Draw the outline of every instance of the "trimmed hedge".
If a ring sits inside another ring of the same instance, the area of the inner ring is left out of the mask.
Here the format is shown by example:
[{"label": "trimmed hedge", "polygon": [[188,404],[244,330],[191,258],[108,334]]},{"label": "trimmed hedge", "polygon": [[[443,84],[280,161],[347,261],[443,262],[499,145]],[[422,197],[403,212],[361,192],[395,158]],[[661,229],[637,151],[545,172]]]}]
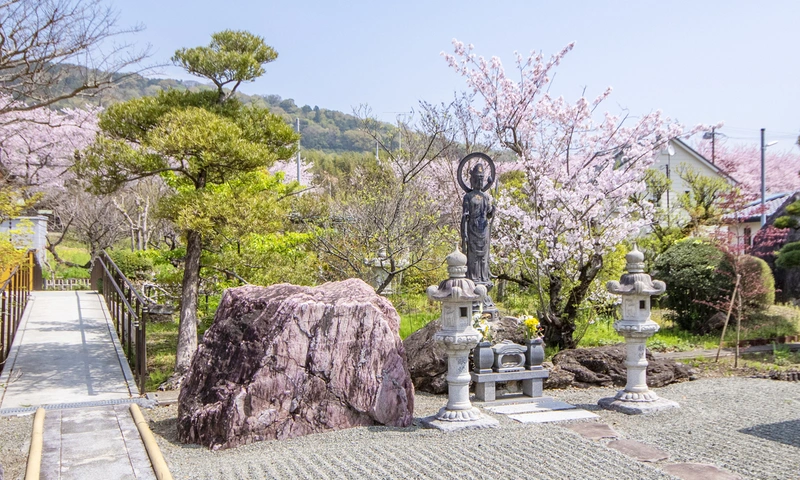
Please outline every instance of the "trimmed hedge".
[{"label": "trimmed hedge", "polygon": [[666,307],[674,311],[676,315],[675,321],[681,329],[699,333],[706,331],[706,323],[718,310],[707,303],[713,303],[728,295],[733,288],[732,266],[728,263],[723,252],[713,245],[700,239],[690,238],[677,243],[662,254],[655,263],[655,277],[665,282],[667,286]]},{"label": "trimmed hedge", "polygon": [[743,277],[741,286],[743,314],[745,318],[754,313],[767,310],[775,302],[775,282],[770,267],[764,260],[748,255],[739,257],[738,270],[731,264],[733,257],[727,255],[717,247],[705,241],[697,239],[688,239],[678,243],[666,251],[656,262],[656,277],[666,282],[667,288],[666,306],[674,311],[676,316],[675,321],[683,329],[696,333],[707,333],[709,329],[708,322],[714,314],[726,308],[734,286],[736,270]]},{"label": "trimmed hedge", "polygon": [[779,268],[787,269],[800,266],[800,242],[792,242],[784,245],[781,249],[778,255],[775,263]]},{"label": "trimmed hedge", "polygon": [[741,258],[740,263],[740,271],[742,275],[743,281],[742,289],[743,295],[745,314],[766,311],[775,301],[775,280],[769,265],[763,260],[754,256],[746,255]]}]

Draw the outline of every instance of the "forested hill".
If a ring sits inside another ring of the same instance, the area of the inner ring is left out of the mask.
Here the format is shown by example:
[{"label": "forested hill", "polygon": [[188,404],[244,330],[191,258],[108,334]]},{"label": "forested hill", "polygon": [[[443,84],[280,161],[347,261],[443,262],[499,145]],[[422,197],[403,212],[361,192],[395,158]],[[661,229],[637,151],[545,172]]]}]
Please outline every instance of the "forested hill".
[{"label": "forested hill", "polygon": [[[309,105],[298,106],[293,99],[284,99],[277,95],[252,95],[238,94],[237,97],[246,104],[253,103],[268,107],[272,112],[281,116],[294,127],[300,118],[301,144],[302,149],[321,150],[327,152],[363,152],[374,151],[375,143],[367,134],[359,130],[359,119],[353,115]],[[134,74],[121,80],[113,87],[102,91],[94,97],[76,97],[58,103],[57,107],[81,107],[87,104],[107,106],[114,103],[144,96],[156,95],[159,91],[171,89],[186,89],[195,90],[213,88],[195,81],[185,81],[170,79],[156,79]],[[63,86],[68,87],[72,81],[69,76]],[[73,82],[80,82],[80,78],[76,75]],[[389,124],[385,124],[387,131],[393,127]]]}]

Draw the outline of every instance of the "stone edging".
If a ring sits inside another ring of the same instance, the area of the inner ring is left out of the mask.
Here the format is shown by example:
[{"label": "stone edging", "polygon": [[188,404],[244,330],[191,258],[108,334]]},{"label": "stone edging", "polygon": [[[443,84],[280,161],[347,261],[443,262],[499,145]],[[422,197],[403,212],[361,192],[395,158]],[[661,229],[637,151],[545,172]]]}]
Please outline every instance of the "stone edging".
[{"label": "stone edging", "polygon": [[39,480],[40,476],[41,464],[43,449],[43,434],[45,414],[45,409],[40,407],[36,411],[34,418],[25,476],[25,480]]},{"label": "stone edging", "polygon": [[133,403],[130,407],[130,411],[151,462],[153,470],[158,480],[173,480],[172,476],[162,454],[146,420],[144,418],[137,404]]}]

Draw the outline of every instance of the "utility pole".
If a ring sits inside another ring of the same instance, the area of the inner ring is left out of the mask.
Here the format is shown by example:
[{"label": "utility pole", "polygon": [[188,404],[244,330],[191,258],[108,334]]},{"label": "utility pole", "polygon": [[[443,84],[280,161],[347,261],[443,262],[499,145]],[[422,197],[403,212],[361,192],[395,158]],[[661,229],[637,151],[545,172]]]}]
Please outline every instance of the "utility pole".
[{"label": "utility pole", "polygon": [[724,135],[715,131],[717,127],[712,127],[711,132],[705,132],[703,135],[703,139],[710,139],[712,143],[712,164],[715,164],[715,141],[717,135]]},{"label": "utility pole", "polygon": [[766,223],[765,192],[766,188],[765,183],[765,154],[766,148],[776,144],[777,141],[770,142],[765,145],[765,128],[761,128],[760,132],[761,150],[761,223],[761,228],[764,228]]},{"label": "utility pole", "polygon": [[764,227],[766,222],[765,201],[765,133],[765,128],[761,128],[760,132],[761,154],[761,219],[760,223],[762,228]]},{"label": "utility pole", "polygon": [[[301,175],[301,166],[300,145],[300,141],[298,138],[298,147],[296,165],[297,182],[300,183]],[[297,133],[300,134],[300,121],[298,116],[296,122]]]},{"label": "utility pole", "polygon": [[715,133],[715,128],[717,127],[712,127],[712,164],[715,164],[715,138],[716,134]]}]

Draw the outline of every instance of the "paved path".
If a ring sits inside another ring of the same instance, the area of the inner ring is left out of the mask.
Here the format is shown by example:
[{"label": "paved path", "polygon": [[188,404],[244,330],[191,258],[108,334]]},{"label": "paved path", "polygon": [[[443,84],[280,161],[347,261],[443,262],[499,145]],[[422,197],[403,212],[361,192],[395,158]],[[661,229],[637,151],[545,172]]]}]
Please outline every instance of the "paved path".
[{"label": "paved path", "polygon": [[132,391],[136,392],[130,369],[121,354],[121,349],[106,314],[101,298],[96,292],[85,291],[71,292],[41,292],[33,293],[0,380],[3,389],[0,401],[0,415],[6,410],[29,407],[120,399],[130,399]]},{"label": "paved path", "polygon": [[101,296],[92,291],[52,292],[33,292],[12,347],[8,362],[0,379],[0,416],[32,412],[38,405],[46,408],[41,479],[148,479],[155,478],[142,441],[128,409],[131,402],[139,401],[135,383]]},{"label": "paved path", "polygon": [[114,406],[48,411],[45,416],[42,467],[40,479],[45,480],[73,479],[80,480],[89,480],[156,479],[146,452],[130,413],[128,404]]}]

